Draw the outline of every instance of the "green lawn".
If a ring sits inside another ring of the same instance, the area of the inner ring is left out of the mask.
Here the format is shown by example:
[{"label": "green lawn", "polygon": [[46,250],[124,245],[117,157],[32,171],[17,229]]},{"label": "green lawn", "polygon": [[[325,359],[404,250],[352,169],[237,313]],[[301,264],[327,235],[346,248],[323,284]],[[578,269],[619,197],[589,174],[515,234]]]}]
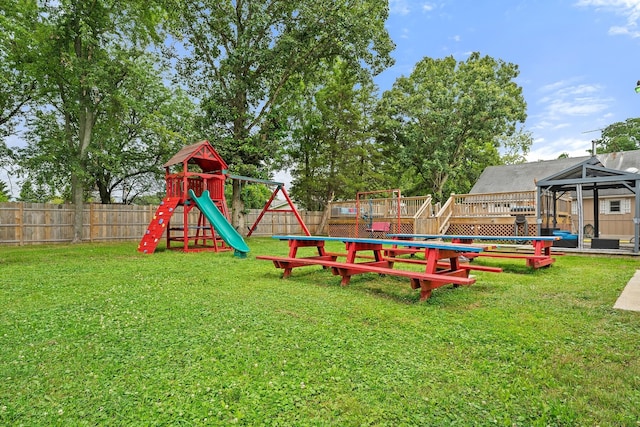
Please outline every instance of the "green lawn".
[{"label": "green lawn", "polygon": [[476,273],[477,283],[469,287],[435,289],[430,301],[418,302],[419,292],[411,290],[407,279],[369,275],[354,277],[348,287],[339,287],[340,278],[315,266],[296,270],[286,281],[270,262],[254,260],[257,254],[287,254],[286,243],[253,237],[247,241],[252,250],[247,259],[235,259],[231,253],[183,253],[164,250],[148,256],[136,253],[136,243],[0,247],[0,425],[225,425],[330,426],[492,425],[513,426],[638,426],[640,419],[640,313],[613,310],[613,303],[639,265],[640,259],[563,256],[550,268],[531,272],[521,260],[480,260],[475,262],[505,267],[505,273]]}]

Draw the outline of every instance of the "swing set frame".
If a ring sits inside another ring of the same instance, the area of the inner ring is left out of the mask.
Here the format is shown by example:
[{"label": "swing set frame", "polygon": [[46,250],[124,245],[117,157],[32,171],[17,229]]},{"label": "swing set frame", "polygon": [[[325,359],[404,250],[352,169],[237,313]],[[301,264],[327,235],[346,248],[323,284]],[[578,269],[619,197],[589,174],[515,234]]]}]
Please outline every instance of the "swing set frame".
[{"label": "swing set frame", "polygon": [[[253,225],[249,229],[246,237],[250,237],[255,230],[262,219],[267,212],[282,213],[293,213],[306,236],[310,236],[311,234],[295,205],[286,191],[284,183],[270,180],[261,179],[238,175],[226,174],[226,178],[237,180],[244,182],[263,184],[270,186],[275,186],[275,189],[261,211]],[[285,209],[281,208],[272,210],[271,205],[279,192],[281,192],[289,207]]]}]

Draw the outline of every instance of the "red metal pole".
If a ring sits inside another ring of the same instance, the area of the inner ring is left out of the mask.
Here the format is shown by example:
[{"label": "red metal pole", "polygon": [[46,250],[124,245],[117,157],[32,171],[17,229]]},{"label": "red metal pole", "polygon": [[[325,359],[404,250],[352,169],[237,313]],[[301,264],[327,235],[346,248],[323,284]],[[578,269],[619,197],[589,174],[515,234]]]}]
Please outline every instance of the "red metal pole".
[{"label": "red metal pole", "polygon": [[263,209],[254,223],[250,228],[248,234],[247,232],[247,237],[250,237],[252,233],[255,229],[260,221],[264,215],[268,210],[268,208],[275,197],[280,187],[278,187],[272,194],[270,198],[266,203],[263,208]]},{"label": "red metal pole", "polygon": [[262,218],[267,211],[279,211],[275,209],[271,210],[269,207],[274,199],[278,191],[282,190],[283,194],[291,209],[283,212],[292,212],[295,216],[299,223],[302,228],[305,235],[310,236],[311,234],[303,220],[289,196],[285,189],[283,184],[279,184],[276,189],[272,194],[270,198],[266,203],[258,217],[247,233],[247,237],[249,237],[257,227]]},{"label": "red metal pole", "polygon": [[305,234],[305,235],[310,236],[311,234],[307,227],[296,208],[285,189],[284,186],[282,186],[278,188],[281,189],[287,201],[291,207],[293,211],[293,212],[302,228]]}]

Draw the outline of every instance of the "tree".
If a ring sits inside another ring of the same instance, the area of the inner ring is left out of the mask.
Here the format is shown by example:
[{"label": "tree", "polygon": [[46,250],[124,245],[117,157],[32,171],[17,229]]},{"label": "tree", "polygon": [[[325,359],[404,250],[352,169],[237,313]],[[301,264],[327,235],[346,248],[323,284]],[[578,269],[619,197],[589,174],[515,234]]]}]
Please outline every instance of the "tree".
[{"label": "tree", "polygon": [[617,122],[610,125],[603,129],[601,134],[601,138],[595,141],[598,152],[604,153],[635,150],[640,148],[640,118],[630,118],[622,122]]},{"label": "tree", "polygon": [[305,97],[296,102],[290,122],[292,137],[288,146],[288,154],[292,167],[293,184],[290,195],[308,210],[322,210],[331,199],[352,199],[358,191],[379,189],[385,185],[385,179],[377,171],[379,151],[372,136],[372,117],[376,102],[376,90],[369,76],[351,68],[347,62],[338,59],[325,73],[322,83],[315,85],[307,85],[304,89]]},{"label": "tree", "polygon": [[[109,104],[100,120],[96,121],[93,131],[95,143],[88,148],[86,168],[86,191],[96,188],[102,204],[113,203],[116,191],[122,203],[130,203],[147,192],[152,192],[163,186],[163,170],[161,165],[182,146],[193,138],[193,104],[180,88],[171,90],[164,86],[161,75],[154,71],[153,57],[143,56],[132,63],[127,77],[113,95],[115,101]],[[65,133],[55,111],[39,113],[32,121],[31,131],[26,135],[30,143],[28,147],[19,151],[22,170],[33,180],[39,182],[56,182],[58,188],[67,187],[69,183],[68,171],[60,167],[60,160],[66,157]]]},{"label": "tree", "polygon": [[10,200],[10,195],[9,190],[6,183],[5,182],[0,180],[0,202],[6,202]]},{"label": "tree", "polygon": [[57,125],[56,138],[45,142],[52,145],[64,140],[64,144],[53,150],[60,154],[57,166],[66,168],[69,178],[72,202],[74,206],[74,243],[82,240],[83,205],[87,187],[90,182],[89,165],[89,155],[96,142],[94,131],[96,124],[103,120],[107,112],[117,105],[119,89],[127,78],[137,58],[143,54],[153,40],[159,40],[156,30],[160,14],[153,1],[129,0],[62,0],[54,2],[37,2],[37,12],[29,24],[36,49],[27,67],[18,68],[38,81],[38,119],[48,119],[47,127],[55,121]]},{"label": "tree", "polygon": [[1,2],[0,7],[0,167],[7,172],[7,176],[11,177],[14,164],[13,151],[7,147],[5,140],[7,136],[15,134],[17,124],[24,116],[26,109],[33,97],[37,88],[36,80],[24,70],[28,68],[37,46],[31,35],[31,28],[29,24],[33,20],[37,10],[35,1],[24,0],[19,2]]},{"label": "tree", "polygon": [[26,180],[22,184],[18,200],[23,202],[44,203],[51,199],[51,195],[49,191],[45,185],[35,184],[30,180]]},{"label": "tree", "polygon": [[[376,74],[392,63],[389,53],[393,45],[384,26],[388,13],[388,3],[374,0],[355,2],[344,0],[321,2],[314,0],[187,0],[175,5],[177,12],[174,23],[175,37],[184,44],[188,55],[180,61],[179,70],[195,96],[200,97],[205,114],[203,125],[217,149],[235,173],[253,176],[268,172],[279,152],[279,144],[286,131],[286,112],[277,108],[296,94],[286,90],[293,79],[309,83],[314,81],[316,72],[326,63],[337,57],[346,58],[354,68],[366,69]],[[242,206],[238,182],[233,187],[233,224],[243,229]]]},{"label": "tree", "polygon": [[526,155],[529,151],[533,143],[533,137],[530,131],[527,131],[522,128],[518,128],[512,135],[502,135],[497,137],[498,144],[502,149],[501,160],[503,164],[513,165],[526,162]]},{"label": "tree", "polygon": [[116,190],[122,203],[132,203],[135,199],[164,185],[164,173],[162,165],[185,144],[192,143],[195,136],[193,131],[194,105],[181,88],[170,89],[165,86],[161,75],[155,72],[152,57],[144,56],[134,62],[127,78],[118,90],[118,101],[107,110],[104,119],[97,123],[94,130],[96,143],[89,149],[87,170],[98,191],[102,203],[112,203]]},{"label": "tree", "polygon": [[[0,138],[13,133],[16,119],[22,115],[25,107],[31,100],[35,93],[36,87],[36,80],[23,69],[31,62],[33,53],[37,48],[35,41],[31,36],[31,29],[29,24],[36,15],[37,9],[35,1],[24,0],[19,2],[4,2],[0,7]],[[2,145],[6,148],[3,140]]]},{"label": "tree", "polygon": [[389,91],[384,93],[376,115],[380,140],[385,144],[385,156],[393,160],[387,167],[389,173],[398,177],[398,181],[409,194],[432,194],[436,200],[441,201],[451,193],[467,192],[485,167],[502,162],[499,150],[501,141],[507,140],[512,144],[511,151],[515,148],[528,149],[524,143],[529,139],[512,138],[518,127],[526,118],[526,107],[521,88],[513,81],[519,74],[517,65],[474,53],[464,62],[458,62],[452,57],[441,59],[425,58],[418,63],[409,77],[400,77]]},{"label": "tree", "polygon": [[[271,196],[273,192],[267,185],[263,184],[246,182],[246,183],[241,184],[241,195],[245,209],[262,209]],[[232,193],[233,185],[231,184],[225,186],[225,197],[230,200]]]}]

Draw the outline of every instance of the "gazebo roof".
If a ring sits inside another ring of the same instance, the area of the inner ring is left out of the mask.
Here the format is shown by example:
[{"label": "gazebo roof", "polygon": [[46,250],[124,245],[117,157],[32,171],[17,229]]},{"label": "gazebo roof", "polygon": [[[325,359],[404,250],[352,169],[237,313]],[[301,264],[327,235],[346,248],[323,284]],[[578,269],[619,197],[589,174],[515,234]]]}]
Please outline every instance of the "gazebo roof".
[{"label": "gazebo roof", "polygon": [[626,188],[635,193],[636,182],[640,180],[640,174],[632,172],[608,168],[604,167],[598,158],[594,156],[570,167],[545,178],[537,181],[537,187],[541,187],[551,191],[568,191],[575,190],[578,185],[581,185],[583,190],[603,189]]},{"label": "gazebo roof", "polygon": [[188,164],[197,164],[202,170],[202,172],[207,172],[227,170],[228,166],[209,142],[205,140],[188,146],[184,147],[170,159],[163,166],[167,168],[174,165],[184,164],[185,160]]},{"label": "gazebo roof", "polygon": [[[593,214],[595,229],[595,237],[599,237],[598,189],[624,189],[634,194],[636,210],[634,217],[634,253],[640,252],[640,225],[638,220],[640,201],[639,189],[640,185],[640,175],[632,169],[626,171],[604,167],[598,158],[594,156],[586,160],[538,181],[537,184],[539,201],[541,196],[541,191],[550,191],[555,193],[575,191],[577,195],[578,223],[578,233],[579,247],[582,248],[582,239],[584,227],[582,209],[583,211],[582,195],[585,190],[592,190],[594,199],[593,208]],[[538,211],[538,220],[541,221],[541,211]],[[554,220],[556,215],[554,207]]]}]

